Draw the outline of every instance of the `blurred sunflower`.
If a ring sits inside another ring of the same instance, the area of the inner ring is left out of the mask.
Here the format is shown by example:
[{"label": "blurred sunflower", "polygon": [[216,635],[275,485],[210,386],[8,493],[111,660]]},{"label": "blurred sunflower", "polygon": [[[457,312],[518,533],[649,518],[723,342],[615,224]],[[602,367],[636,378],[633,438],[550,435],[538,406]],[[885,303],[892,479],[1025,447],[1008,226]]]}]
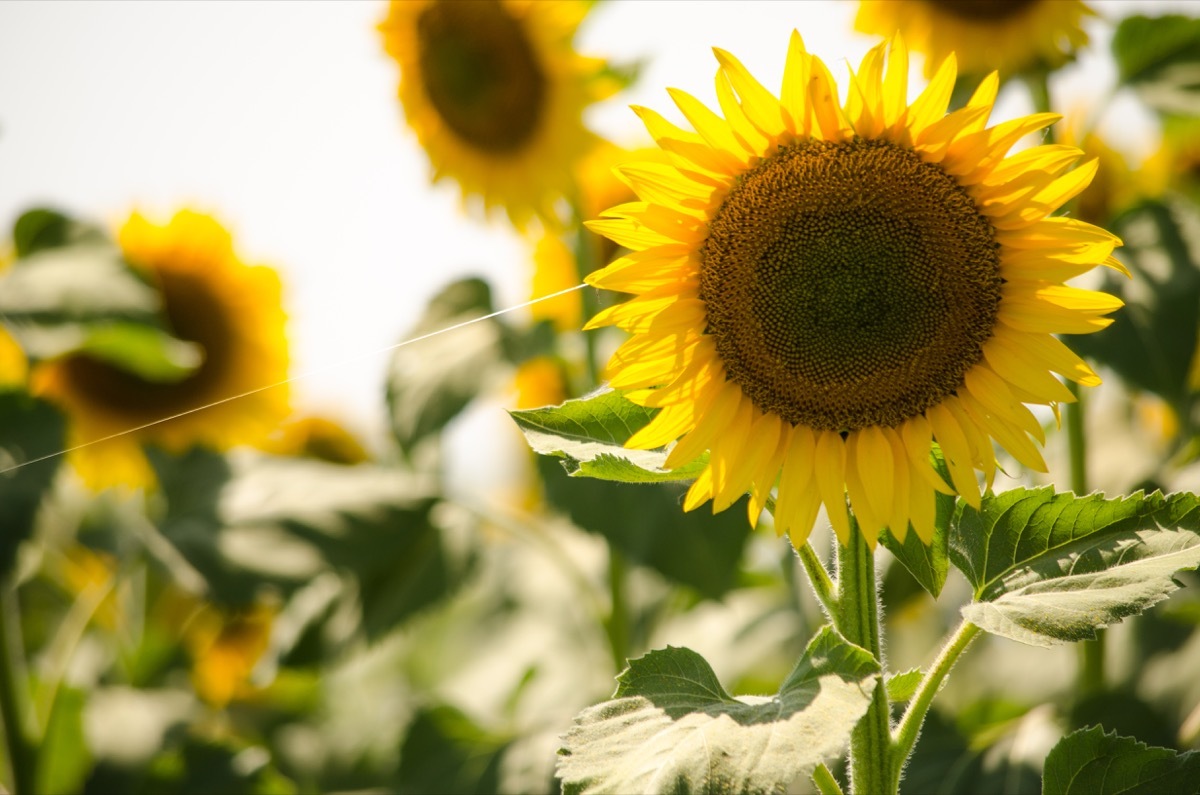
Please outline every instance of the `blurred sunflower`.
[{"label": "blurred sunflower", "polygon": [[348,430],[338,423],[326,417],[308,415],[294,417],[282,423],[261,446],[264,451],[275,455],[316,459],[335,464],[352,465],[366,462],[370,457],[360,441]]},{"label": "blurred sunflower", "polygon": [[572,175],[576,164],[593,146],[597,138],[583,126],[583,109],[617,90],[617,83],[605,77],[605,61],[576,54],[571,43],[589,5],[575,0],[549,3],[530,0],[393,0],[386,19],[379,25],[386,52],[399,63],[401,74],[399,96],[405,115],[432,164],[434,182],[448,175],[459,182],[464,200],[479,195],[486,209],[504,207],[515,226],[522,227],[535,215],[553,219],[556,201],[573,193]]},{"label": "blurred sunflower", "polygon": [[[174,383],[153,382],[86,355],[74,354],[38,366],[32,376],[34,391],[58,403],[69,416],[68,445],[88,445],[69,454],[85,483],[96,490],[116,485],[147,486],[153,482],[153,473],[139,445],[149,442],[176,453],[198,444],[222,450],[241,444],[259,444],[288,413],[287,387],[276,387],[183,416],[175,416],[287,378],[288,357],[278,276],[271,268],[246,265],[235,255],[229,233],[212,217],[182,210],[162,227],[135,213],[119,231],[118,241],[127,261],[158,286],[169,326],[178,337],[201,345],[205,361],[186,378]],[[98,444],[89,443],[170,417],[174,418]]]},{"label": "blurred sunflower", "polygon": [[[885,76],[885,43],[870,50],[852,80],[844,108],[828,69],[793,32],[779,100],[728,53],[717,49],[716,91],[724,119],[681,90],[669,92],[695,132],[678,128],[650,109],[635,109],[674,165],[641,164],[621,168],[642,200],[613,208],[590,227],[633,251],[587,279],[593,286],[636,294],[630,301],[598,313],[588,327],[614,325],[633,334],[611,358],[607,376],[636,403],[662,409],[627,445],[647,449],[675,443],[665,464],[674,469],[710,450],[709,462],[684,498],[687,511],[709,500],[719,512],[749,490],[751,521],[755,521],[778,478],[776,528],[803,544],[823,503],[843,544],[850,534],[846,495],[870,544],[886,525],[901,540],[910,526],[928,543],[934,530],[934,492],[957,493],[973,506],[981,504],[976,468],[991,482],[995,468],[994,439],[1031,470],[1046,471],[1034,439],[1044,441],[1043,427],[1024,403],[1055,405],[1073,398],[1052,371],[1089,386],[1100,380],[1054,333],[1088,333],[1104,328],[1121,301],[1105,294],[1064,286],[1063,281],[1102,264],[1125,270],[1111,254],[1119,239],[1099,227],[1050,214],[1088,185],[1096,170],[1095,160],[1069,171],[1083,153],[1072,147],[1046,144],[1007,156],[1017,140],[1058,120],[1055,114],[1038,114],[986,127],[1000,82],[993,72],[961,110],[945,115],[956,76],[955,58],[946,58],[919,99],[907,104],[908,58],[901,36],[892,39]],[[942,481],[929,462],[934,440],[946,456],[951,482]]]},{"label": "blurred sunflower", "polygon": [[[597,218],[606,208],[636,199],[631,188],[617,175],[616,167],[624,163],[648,160],[667,162],[659,148],[628,150],[602,140],[579,164],[577,181],[579,202],[578,211],[583,219]],[[546,230],[536,245],[532,260],[534,271],[531,282],[531,296],[536,297],[554,293],[577,285],[581,275],[576,253],[556,230]],[[534,320],[550,320],[559,332],[578,328],[583,321],[583,298],[577,292],[532,305],[531,314]],[[583,231],[586,258],[597,267],[608,264],[619,254],[619,247],[609,239],[588,231]]]},{"label": "blurred sunflower", "polygon": [[[4,327],[0,324],[0,388],[18,386],[24,383],[27,375],[27,359],[22,349]],[[11,253],[6,251],[0,251],[0,273],[4,272],[10,265],[12,261]]]},{"label": "blurred sunflower", "polygon": [[212,706],[223,707],[233,700],[251,695],[256,689],[251,681],[251,674],[269,645],[276,610],[268,605],[257,604],[241,610],[223,610],[211,605],[203,605],[184,628],[184,642],[193,660],[192,681],[197,695]]},{"label": "blurred sunflower", "polygon": [[860,32],[887,37],[898,31],[914,50],[926,54],[926,77],[932,76],[937,65],[952,52],[956,54],[961,72],[968,74],[984,74],[996,69],[1006,76],[1036,67],[1055,68],[1067,61],[1075,51],[1088,43],[1088,36],[1081,24],[1094,13],[1080,0],[871,0],[861,0],[855,24]]}]

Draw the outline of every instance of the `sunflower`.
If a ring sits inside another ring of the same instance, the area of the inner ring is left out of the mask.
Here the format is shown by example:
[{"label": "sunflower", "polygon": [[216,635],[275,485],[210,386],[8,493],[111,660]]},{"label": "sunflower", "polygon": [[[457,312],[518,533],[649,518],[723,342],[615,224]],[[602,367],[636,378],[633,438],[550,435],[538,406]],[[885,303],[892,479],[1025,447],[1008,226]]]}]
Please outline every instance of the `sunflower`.
[{"label": "sunflower", "polygon": [[[68,415],[68,446],[89,445],[70,453],[77,471],[90,487],[100,489],[116,485],[145,486],[153,482],[152,470],[139,445],[149,442],[175,453],[200,444],[223,450],[241,444],[259,444],[288,413],[287,387],[276,387],[197,411],[193,410],[286,379],[288,359],[279,278],[271,268],[247,265],[237,258],[228,232],[211,217],[183,210],[162,227],[135,213],[121,229],[117,238],[126,260],[154,283],[160,291],[165,317],[176,336],[201,345],[205,361],[192,373],[176,383],[153,382],[88,355],[74,354],[38,366],[32,376],[34,391],[58,403]],[[124,434],[110,440],[92,444],[115,434]],[[139,427],[174,417],[149,427]]]},{"label": "sunflower", "polygon": [[[1052,371],[1087,386],[1100,383],[1094,371],[1051,334],[1097,332],[1121,302],[1110,296],[1063,285],[1098,264],[1124,270],[1111,253],[1120,240],[1102,229],[1051,213],[1087,186],[1095,171],[1094,160],[1069,171],[1083,153],[1072,147],[1045,144],[1008,156],[1013,143],[1059,118],[1042,113],[986,127],[1000,81],[994,73],[982,82],[964,109],[945,115],[957,71],[953,55],[947,58],[917,101],[907,104],[907,52],[900,36],[881,44],[867,54],[852,80],[844,107],[827,67],[793,33],[779,100],[730,54],[717,49],[716,91],[724,119],[683,91],[669,92],[695,132],[676,127],[651,109],[634,108],[674,164],[623,167],[641,200],[612,208],[590,226],[633,251],[587,279],[593,286],[635,294],[629,301],[600,312],[587,327],[612,325],[634,334],[614,352],[606,375],[637,404],[662,409],[627,445],[648,450],[674,442],[666,466],[676,468],[710,450],[708,462],[684,499],[687,511],[711,499],[718,512],[749,491],[751,521],[755,521],[778,478],[775,527],[802,545],[822,504],[843,543],[851,533],[846,497],[871,545],[885,526],[901,540],[910,526],[928,543],[934,530],[934,492],[955,493],[979,507],[978,468],[990,484],[995,468],[994,439],[1031,470],[1046,471],[1034,439],[1043,441],[1043,426],[1024,404],[1056,405],[1073,397]],[[946,458],[951,479],[945,483],[929,462],[935,440]]]},{"label": "sunflower", "polygon": [[459,181],[464,199],[478,195],[488,211],[497,206],[505,207],[513,224],[523,228],[533,215],[554,218],[556,201],[571,194],[574,165],[595,144],[596,137],[583,126],[582,115],[584,108],[614,91],[617,85],[605,76],[605,61],[578,55],[571,44],[588,6],[576,0],[549,3],[524,0],[392,0],[387,17],[379,26],[387,53],[399,63],[401,74],[399,96],[405,115],[432,164],[434,182],[447,175]]},{"label": "sunflower", "polygon": [[280,424],[266,441],[260,446],[265,452],[281,456],[309,458],[342,465],[354,465],[369,461],[370,455],[355,435],[339,423],[329,418],[315,415],[294,416]]},{"label": "sunflower", "polygon": [[[2,325],[0,325],[0,389],[23,385],[27,374],[27,360],[21,347]],[[9,251],[0,250],[0,273],[4,272],[10,265],[13,258]]]},{"label": "sunflower", "polygon": [[961,71],[967,74],[984,74],[996,69],[1007,75],[1038,67],[1055,68],[1066,62],[1074,52],[1088,43],[1088,36],[1082,27],[1083,21],[1094,13],[1080,0],[873,0],[861,0],[855,24],[858,30],[868,34],[888,36],[899,30],[915,51],[926,54],[926,77],[932,76],[936,65],[952,52],[956,54]]}]

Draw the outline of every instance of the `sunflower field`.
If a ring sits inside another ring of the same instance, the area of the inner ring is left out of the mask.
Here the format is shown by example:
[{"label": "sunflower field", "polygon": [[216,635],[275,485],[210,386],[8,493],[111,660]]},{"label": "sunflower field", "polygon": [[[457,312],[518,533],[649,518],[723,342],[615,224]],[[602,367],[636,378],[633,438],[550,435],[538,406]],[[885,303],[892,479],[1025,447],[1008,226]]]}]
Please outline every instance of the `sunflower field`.
[{"label": "sunflower field", "polygon": [[1200,795],[1200,7],[1183,0],[710,0],[389,0],[213,3],[11,2],[0,8],[0,792],[33,793],[819,793],[823,795]]}]

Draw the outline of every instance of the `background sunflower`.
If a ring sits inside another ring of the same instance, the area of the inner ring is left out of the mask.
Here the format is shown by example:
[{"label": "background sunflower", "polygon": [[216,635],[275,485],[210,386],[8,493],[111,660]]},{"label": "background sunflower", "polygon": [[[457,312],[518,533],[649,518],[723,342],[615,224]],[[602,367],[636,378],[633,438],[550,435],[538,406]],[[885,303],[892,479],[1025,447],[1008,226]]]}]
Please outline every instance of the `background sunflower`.
[{"label": "background sunflower", "polygon": [[[74,354],[39,365],[31,376],[34,392],[55,402],[69,415],[69,446],[91,445],[70,453],[78,473],[91,488],[100,489],[117,485],[146,486],[154,479],[140,446],[151,443],[177,454],[196,444],[220,449],[262,442],[289,410],[287,386],[276,387],[227,403],[224,399],[282,381],[287,377],[288,355],[278,275],[268,267],[247,265],[235,255],[229,233],[213,218],[185,209],[160,226],[135,213],[119,230],[118,241],[128,263],[147,277],[161,295],[164,316],[178,338],[200,345],[204,361],[188,376],[170,383],[152,381],[85,354]],[[166,419],[214,403],[220,404],[172,419]],[[124,433],[161,419],[166,421],[129,433]],[[89,444],[115,434],[125,434],[99,444]]]}]

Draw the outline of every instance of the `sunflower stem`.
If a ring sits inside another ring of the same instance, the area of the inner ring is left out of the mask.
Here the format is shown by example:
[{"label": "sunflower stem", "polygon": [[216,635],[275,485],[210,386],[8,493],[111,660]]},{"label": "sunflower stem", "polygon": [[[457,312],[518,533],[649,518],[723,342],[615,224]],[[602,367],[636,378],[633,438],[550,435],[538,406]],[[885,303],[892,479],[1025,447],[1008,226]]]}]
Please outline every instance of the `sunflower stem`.
[{"label": "sunflower stem", "polygon": [[6,577],[0,587],[0,680],[0,714],[3,718],[5,739],[11,771],[12,792],[16,795],[26,795],[36,791],[39,746],[25,670],[25,655],[15,583]]},{"label": "sunflower stem", "polygon": [[807,542],[797,549],[797,553],[808,576],[810,584],[817,599],[830,619],[835,619],[839,614],[839,609],[837,597],[835,593],[835,585],[820,559]]},{"label": "sunflower stem", "polygon": [[[880,630],[878,588],[873,555],[855,520],[851,516],[851,533],[848,546],[839,546],[838,604],[840,617],[836,620],[839,631],[851,642],[869,651],[883,665],[883,651]],[[854,795],[885,795],[896,792],[891,786],[891,741],[889,705],[885,686],[881,680],[874,690],[868,711],[852,732],[849,763],[851,791]]]},{"label": "sunflower stem", "polygon": [[892,792],[897,791],[904,766],[916,743],[924,720],[935,696],[955,663],[980,631],[976,625],[963,621],[943,646],[932,666],[922,679],[893,735],[893,751],[891,777]]},{"label": "sunflower stem", "polygon": [[615,669],[619,673],[625,669],[629,653],[629,632],[628,609],[625,597],[626,565],[624,558],[619,551],[609,544],[609,581],[611,609],[605,624]]},{"label": "sunflower stem", "polygon": [[[1087,463],[1087,443],[1085,429],[1085,414],[1084,397],[1078,385],[1068,381],[1068,387],[1077,400],[1065,407],[1067,435],[1070,469],[1070,487],[1078,495],[1088,494],[1089,490]],[[1106,650],[1104,629],[1099,629],[1094,640],[1082,641],[1079,645],[1079,659],[1077,693],[1084,695],[1100,692],[1105,688],[1105,662]]]}]

